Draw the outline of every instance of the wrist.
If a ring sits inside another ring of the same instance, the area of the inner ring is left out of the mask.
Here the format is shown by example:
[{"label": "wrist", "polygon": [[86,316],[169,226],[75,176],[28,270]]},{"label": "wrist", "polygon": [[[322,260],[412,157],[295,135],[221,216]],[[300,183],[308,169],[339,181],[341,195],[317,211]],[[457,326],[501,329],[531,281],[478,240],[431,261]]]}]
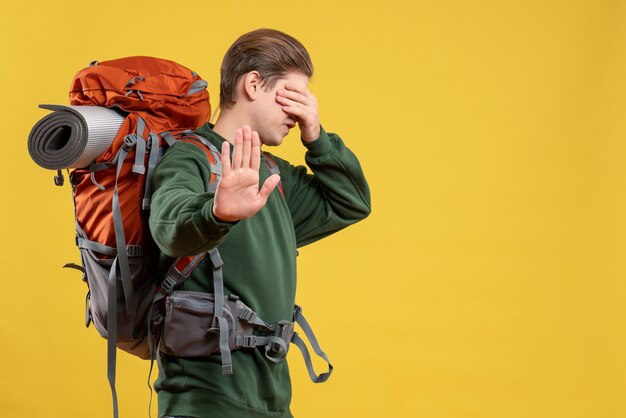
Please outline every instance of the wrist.
[{"label": "wrist", "polygon": [[321,134],[321,127],[319,124],[313,129],[307,130],[302,132],[301,136],[301,140],[304,142],[309,143],[313,142],[319,139]]},{"label": "wrist", "polygon": [[213,206],[211,210],[211,215],[213,219],[217,224],[232,225],[236,224],[239,220],[237,219],[229,220],[228,217],[218,215],[215,210],[215,204],[213,204]]},{"label": "wrist", "polygon": [[330,140],[329,134],[325,130],[322,126],[319,138],[317,140],[309,142],[302,141],[302,144],[306,147],[307,151],[307,155],[311,158],[319,158],[329,154],[334,150],[333,141]]}]

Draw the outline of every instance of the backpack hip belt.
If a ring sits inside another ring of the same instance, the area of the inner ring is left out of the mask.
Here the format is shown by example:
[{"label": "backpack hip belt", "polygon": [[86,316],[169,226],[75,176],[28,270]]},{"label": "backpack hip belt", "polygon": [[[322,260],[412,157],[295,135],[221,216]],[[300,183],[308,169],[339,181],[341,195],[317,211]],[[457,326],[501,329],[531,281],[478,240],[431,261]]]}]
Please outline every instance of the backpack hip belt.
[{"label": "backpack hip belt", "polygon": [[[225,298],[223,306],[223,316],[228,324],[228,351],[250,348],[263,347],[268,360],[278,363],[285,358],[292,342],[301,350],[311,379],[316,383],[326,381],[332,372],[332,366],[327,357],[321,349],[310,327],[303,316],[301,308],[296,304],[292,321],[283,320],[273,324],[267,323],[262,319],[236,295],[230,295]],[[186,358],[202,358],[221,352],[219,332],[220,324],[215,319],[215,295],[203,292],[176,290],[168,295],[166,299],[160,350],[163,354]],[[310,355],[303,341],[293,329],[296,323],[302,328],[316,354],[325,360],[329,367],[328,372],[317,375],[313,369]]]}]

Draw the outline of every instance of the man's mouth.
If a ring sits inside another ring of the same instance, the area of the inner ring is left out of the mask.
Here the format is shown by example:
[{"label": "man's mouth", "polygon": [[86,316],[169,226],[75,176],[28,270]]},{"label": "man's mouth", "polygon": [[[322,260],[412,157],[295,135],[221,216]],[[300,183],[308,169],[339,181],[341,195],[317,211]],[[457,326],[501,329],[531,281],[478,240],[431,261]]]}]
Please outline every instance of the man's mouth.
[{"label": "man's mouth", "polygon": [[290,121],[289,119],[285,125],[290,129],[292,129],[294,126],[295,128],[296,122],[290,119]]}]

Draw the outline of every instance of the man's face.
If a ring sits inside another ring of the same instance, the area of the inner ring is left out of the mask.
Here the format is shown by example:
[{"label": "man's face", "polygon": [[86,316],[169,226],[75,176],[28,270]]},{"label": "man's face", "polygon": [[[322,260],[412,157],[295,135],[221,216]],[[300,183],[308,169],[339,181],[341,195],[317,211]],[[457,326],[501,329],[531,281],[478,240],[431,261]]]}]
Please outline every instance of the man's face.
[{"label": "man's face", "polygon": [[257,100],[254,101],[251,127],[258,132],[261,142],[266,145],[271,146],[280,145],[284,138],[295,125],[297,120],[283,111],[283,107],[277,100],[277,91],[284,88],[287,83],[303,87],[306,87],[309,81],[309,77],[297,72],[289,72],[283,77],[279,79],[271,89],[260,88],[257,96]]}]

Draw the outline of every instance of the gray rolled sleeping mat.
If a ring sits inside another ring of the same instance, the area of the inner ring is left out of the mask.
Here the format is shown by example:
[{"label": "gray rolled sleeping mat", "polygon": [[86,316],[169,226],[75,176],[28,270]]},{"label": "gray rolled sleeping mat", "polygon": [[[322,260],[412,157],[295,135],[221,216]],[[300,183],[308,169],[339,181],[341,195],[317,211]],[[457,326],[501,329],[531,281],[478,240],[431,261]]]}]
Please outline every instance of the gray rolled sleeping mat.
[{"label": "gray rolled sleeping mat", "polygon": [[43,168],[58,170],[84,167],[90,164],[110,146],[125,118],[122,112],[99,106],[40,105],[39,107],[53,111],[34,125],[28,139],[28,148],[32,159]]}]

